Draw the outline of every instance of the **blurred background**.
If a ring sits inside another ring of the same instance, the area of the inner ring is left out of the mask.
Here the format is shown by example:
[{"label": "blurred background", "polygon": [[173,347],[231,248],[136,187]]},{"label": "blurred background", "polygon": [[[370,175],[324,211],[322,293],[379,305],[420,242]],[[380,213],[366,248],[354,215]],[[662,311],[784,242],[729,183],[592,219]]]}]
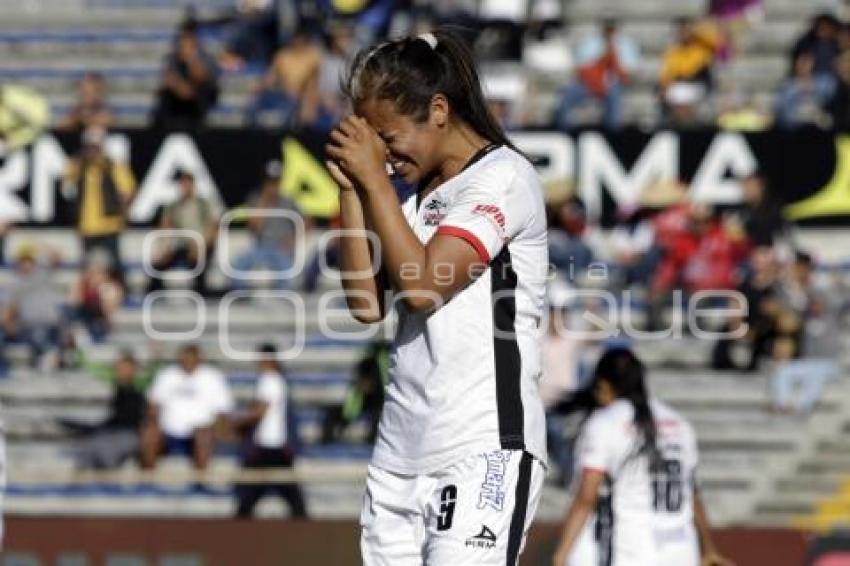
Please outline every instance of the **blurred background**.
[{"label": "blurred background", "polygon": [[[602,348],[628,341],[650,367],[652,393],[681,411],[696,426],[701,454],[700,484],[722,550],[740,565],[850,564],[850,403],[847,309],[850,292],[850,6],[843,0],[434,0],[0,0],[0,410],[5,438],[4,565],[357,564],[359,506],[387,368],[393,320],[367,330],[348,316],[336,274],[336,188],[323,166],[326,136],[348,109],[339,83],[354,52],[377,41],[453,24],[467,38],[476,55],[490,107],[542,175],[550,218],[550,280],[543,397],[549,411],[550,474],[523,564],[550,564],[556,525],[567,507],[576,419],[561,413],[563,399],[582,385]],[[187,373],[199,379],[186,391],[176,378]]]}]

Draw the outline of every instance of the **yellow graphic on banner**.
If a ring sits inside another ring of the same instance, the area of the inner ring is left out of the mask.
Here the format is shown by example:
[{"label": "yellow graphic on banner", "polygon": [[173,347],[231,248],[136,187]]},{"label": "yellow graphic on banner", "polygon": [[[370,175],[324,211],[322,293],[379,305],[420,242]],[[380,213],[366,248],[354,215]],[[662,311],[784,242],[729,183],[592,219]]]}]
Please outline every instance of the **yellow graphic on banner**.
[{"label": "yellow graphic on banner", "polygon": [[328,218],[336,216],[339,211],[338,188],[325,167],[294,138],[284,138],[282,145],[282,151],[284,168],[281,183],[282,192],[294,200],[303,214],[313,217]]},{"label": "yellow graphic on banner", "polygon": [[815,194],[803,200],[785,207],[785,214],[789,219],[796,220],[817,217],[850,215],[850,136],[838,136],[835,141],[836,151],[836,163],[833,175],[829,182]]}]

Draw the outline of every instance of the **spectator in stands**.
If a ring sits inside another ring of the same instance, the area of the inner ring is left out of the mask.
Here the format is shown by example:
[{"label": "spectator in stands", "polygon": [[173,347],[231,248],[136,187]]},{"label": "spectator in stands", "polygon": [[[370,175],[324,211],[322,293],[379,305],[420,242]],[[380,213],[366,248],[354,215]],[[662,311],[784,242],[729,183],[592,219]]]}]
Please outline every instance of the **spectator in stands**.
[{"label": "spectator in stands", "polygon": [[256,97],[248,110],[247,121],[249,125],[276,128],[293,127],[300,124],[312,124],[318,115],[320,98],[319,93],[319,73],[322,61],[322,51],[305,31],[299,31],[288,43],[277,52],[268,70],[255,88]]},{"label": "spectator in stands", "polygon": [[[656,301],[676,289],[681,289],[688,293],[704,290],[723,289],[735,289],[735,278],[737,265],[744,259],[747,249],[746,241],[741,231],[733,231],[708,205],[691,203],[675,212],[678,216],[665,218],[665,212],[656,218],[657,241],[662,245],[664,254],[651,285],[651,294]],[[670,224],[663,227],[659,222]]]},{"label": "spectator in stands", "polygon": [[229,19],[230,26],[228,43],[219,55],[219,63],[226,71],[235,72],[241,70],[247,65],[256,64],[264,67],[270,63],[278,46],[279,28],[277,14],[275,10],[275,2],[271,0],[240,0],[237,4],[235,12]]},{"label": "spectator in stands", "polygon": [[850,52],[845,52],[838,57],[836,61],[836,70],[837,84],[832,97],[828,102],[826,106],[827,111],[832,119],[832,125],[835,130],[842,132],[850,131]]},{"label": "spectator in stands", "polygon": [[378,424],[384,400],[384,389],[388,380],[390,345],[385,342],[377,342],[372,344],[355,368],[354,380],[349,387],[344,403],[330,408],[325,414],[322,438],[323,443],[332,443],[341,440],[348,426],[364,418],[368,423],[365,442],[370,445],[376,440]]},{"label": "spectator in stands", "polygon": [[77,101],[64,118],[61,124],[62,129],[75,132],[82,133],[91,128],[107,130],[113,126],[114,118],[112,110],[106,98],[106,89],[104,76],[97,72],[88,72],[77,82]]},{"label": "spectator in stands", "polygon": [[811,52],[802,52],[794,62],[793,73],[784,83],[778,93],[775,105],[776,111],[776,121],[779,126],[789,128],[803,124],[811,124],[822,125],[824,121],[823,109],[834,93],[836,85],[836,78],[830,74],[823,74],[815,75],[814,70],[814,57]]},{"label": "spectator in stands", "polygon": [[155,128],[169,130],[196,130],[203,126],[208,111],[216,104],[219,93],[217,70],[214,60],[204,51],[196,34],[195,24],[190,21],[181,25],[175,43],[174,50],[166,58],[152,121]]},{"label": "spectator in stands", "polygon": [[783,215],[781,206],[769,193],[767,189],[767,180],[763,172],[756,171],[743,178],[741,182],[743,201],[737,212],[737,222],[741,224],[750,243],[755,246],[773,246],[782,236],[787,235],[788,223]]},{"label": "spectator in stands", "polygon": [[[743,320],[731,320],[725,331],[734,331],[742,324],[746,324],[746,334],[738,339],[725,339],[717,342],[712,355],[712,368],[721,370],[732,369],[757,370],[762,358],[771,356],[773,343],[776,333],[778,316],[780,312],[779,294],[780,290],[779,266],[774,249],[770,246],[757,246],[752,250],[744,276],[737,289],[745,298],[746,314]],[[729,305],[737,308],[742,305]]]},{"label": "spectator in stands", "polygon": [[594,260],[593,248],[590,242],[592,241],[591,228],[588,223],[586,208],[583,202],[577,197],[571,197],[554,209],[554,215],[549,224],[548,241],[550,263],[570,282],[575,282],[576,278],[585,272]]},{"label": "spectator in stands", "polygon": [[[839,359],[842,349],[843,329],[842,318],[846,316],[848,303],[833,289],[815,289],[811,286],[808,290],[808,305],[802,321],[802,334],[797,352],[787,347],[774,353],[777,364],[771,387],[773,409],[780,412],[793,412],[804,415],[810,414],[816,406],[824,387],[831,381],[840,376]],[[798,263],[805,260],[798,257]]]},{"label": "spectator in stands", "polygon": [[355,47],[354,38],[354,30],[352,26],[341,22],[332,22],[327,32],[327,47],[321,63],[319,77],[320,109],[318,129],[330,129],[346,111],[348,103],[340,88],[340,77],[344,76]]},{"label": "spectator in stands", "polygon": [[[774,293],[762,300],[761,307],[765,321],[771,325],[762,339],[764,347],[764,355],[771,358],[778,365],[789,359],[799,356],[806,317],[812,303],[814,290],[812,284],[813,260],[809,254],[797,251],[793,260],[780,277]],[[749,369],[757,367],[759,359],[752,360]],[[762,354],[754,349],[754,356]]]},{"label": "spectator in stands", "polygon": [[[289,198],[282,195],[280,182],[282,173],[281,161],[274,160],[266,165],[264,181],[258,192],[251,196],[247,201],[248,215],[248,227],[254,239],[252,248],[237,258],[234,267],[242,273],[261,268],[273,271],[274,286],[279,289],[288,288],[288,280],[278,275],[292,266],[297,244],[298,223],[302,222],[297,205]],[[248,281],[241,276],[234,279],[234,287],[244,288]],[[290,216],[264,216],[264,213],[273,214],[287,214]]]},{"label": "spectator in stands", "polygon": [[80,153],[68,161],[63,180],[63,193],[74,202],[78,232],[81,238],[84,255],[102,248],[109,256],[112,268],[122,285],[124,281],[124,272],[120,249],[120,236],[126,226],[127,210],[135,189],[135,178],[127,165],[114,160],[108,156],[104,150],[106,131],[99,128],[89,128],[83,135],[83,147]]},{"label": "spectator in stands", "polygon": [[[293,470],[297,443],[297,434],[288,383],[277,360],[277,350],[273,345],[265,344],[259,350],[260,357],[258,363],[259,377],[255,399],[247,412],[232,417],[232,423],[236,429],[247,433],[242,462],[245,469],[262,468],[266,469]],[[240,518],[251,518],[256,505],[267,492],[275,492],[289,503],[292,518],[307,519],[307,512],[301,488],[297,483],[272,481],[268,483],[236,484],[237,507],[236,516]]]},{"label": "spectator in stands", "polygon": [[82,350],[78,350],[80,365],[91,375],[112,386],[108,415],[103,421],[94,425],[89,425],[68,421],[62,421],[66,427],[83,435],[75,450],[75,460],[78,468],[108,469],[118,467],[130,458],[139,456],[140,448],[139,432],[143,424],[147,408],[145,393],[159,367],[159,362],[155,359],[142,367],[130,350],[121,351],[112,366],[91,361]]},{"label": "spectator in stands", "polygon": [[190,344],[181,348],[178,364],[163,368],[156,375],[147,396],[148,408],[141,434],[142,466],[147,469],[153,469],[161,454],[176,454],[192,457],[196,469],[206,469],[213,454],[215,438],[214,428],[233,407],[233,399],[224,376],[218,369],[202,362],[199,346]]},{"label": "spectator in stands", "polygon": [[96,342],[102,342],[111,329],[113,317],[122,304],[124,295],[122,285],[112,277],[111,263],[110,258],[103,250],[97,250],[87,255],[85,268],[70,290],[69,305],[72,310],[74,318],[82,322],[91,338]]},{"label": "spectator in stands", "polygon": [[791,61],[794,65],[802,54],[809,54],[813,60],[813,72],[817,76],[834,74],[834,64],[839,52],[838,36],[841,25],[835,16],[829,13],[823,13],[815,16],[809,29],[797,41],[791,51]]},{"label": "spectator in stands", "polygon": [[745,260],[749,248],[744,232],[725,221],[711,207],[704,205],[697,205],[691,207],[691,224],[689,228],[695,239],[696,246],[685,262],[682,273],[682,282],[686,291],[691,294],[701,291],[714,290],[730,290],[735,288],[738,265]]},{"label": "spectator in stands", "polygon": [[[180,195],[174,203],[164,208],[160,223],[160,229],[166,230],[173,229],[191,231],[199,235],[204,244],[200,248],[196,239],[176,236],[161,240],[164,246],[151,264],[159,272],[179,266],[187,266],[191,269],[195,269],[199,262],[202,266],[199,273],[193,282],[194,291],[205,297],[208,293],[206,275],[213,252],[219,226],[220,213],[217,205],[212,201],[200,195],[195,184],[194,174],[187,170],[181,170],[176,174],[180,189]],[[149,292],[156,291],[164,288],[161,277],[155,276],[150,279]]]},{"label": "spectator in stands", "polygon": [[696,23],[689,18],[681,18],[676,21],[677,37],[676,42],[667,49],[663,56],[659,78],[659,86],[663,107],[668,114],[668,118],[680,123],[686,123],[693,120],[700,104],[704,102],[714,86],[713,67],[719,42],[719,37],[715,28],[709,23]]},{"label": "spectator in stands", "polygon": [[687,197],[687,188],[679,183],[664,183],[659,186],[658,193],[666,193],[663,200],[670,203],[667,207],[653,217],[652,226],[661,257],[657,268],[650,281],[648,297],[648,318],[647,327],[651,330],[657,329],[660,322],[660,311],[671,290],[682,287],[681,275],[689,258],[697,248],[698,242],[691,229],[691,210],[692,206]]},{"label": "spectator in stands", "polygon": [[55,252],[50,253],[49,262],[45,265],[39,265],[36,248],[32,246],[24,246],[17,252],[14,279],[9,287],[2,314],[3,347],[11,342],[24,343],[30,348],[30,366],[48,370],[54,369],[59,366],[63,345],[64,301],[60,293],[55,289],[53,271],[54,267],[60,263],[60,256]]},{"label": "spectator in stands", "polygon": [[577,69],[577,79],[561,91],[555,117],[556,126],[563,129],[568,129],[573,125],[572,114],[576,106],[589,99],[602,101],[604,109],[602,120],[603,125],[608,128],[620,127],[622,120],[622,103],[623,89],[629,82],[639,63],[639,52],[635,42],[620,32],[616,21],[608,20],[602,23],[601,33],[597,32],[581,41],[576,49],[575,58]]},{"label": "spectator in stands", "polygon": [[611,249],[613,256],[613,267],[619,278],[619,282],[625,287],[636,285],[647,286],[661,258],[661,252],[659,247],[655,242],[655,235],[651,217],[653,210],[646,206],[641,206],[620,211],[620,221],[611,232],[610,239]]}]

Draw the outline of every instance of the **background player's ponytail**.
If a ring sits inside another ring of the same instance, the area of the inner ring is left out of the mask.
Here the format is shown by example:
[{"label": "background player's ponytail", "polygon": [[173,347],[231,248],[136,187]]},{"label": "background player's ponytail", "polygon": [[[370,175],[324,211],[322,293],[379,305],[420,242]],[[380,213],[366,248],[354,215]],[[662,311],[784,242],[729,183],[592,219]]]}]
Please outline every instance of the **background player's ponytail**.
[{"label": "background player's ponytail", "polygon": [[431,33],[387,42],[360,51],[352,63],[343,88],[354,105],[369,100],[385,100],[393,102],[401,113],[420,123],[428,118],[432,96],[441,92],[448,99],[451,112],[466,123],[478,134],[491,142],[515,148],[489,109],[483,93],[471,50],[459,35],[445,29],[439,29]]},{"label": "background player's ponytail", "polygon": [[612,348],[604,353],[597,364],[594,374],[594,382],[601,379],[607,381],[613,388],[619,398],[629,401],[634,406],[635,424],[641,435],[643,443],[637,448],[637,453],[642,454],[647,453],[650,457],[650,461],[654,464],[658,457],[657,432],[655,423],[649,403],[649,397],[646,385],[644,365],[635,355],[632,351],[626,348]]}]

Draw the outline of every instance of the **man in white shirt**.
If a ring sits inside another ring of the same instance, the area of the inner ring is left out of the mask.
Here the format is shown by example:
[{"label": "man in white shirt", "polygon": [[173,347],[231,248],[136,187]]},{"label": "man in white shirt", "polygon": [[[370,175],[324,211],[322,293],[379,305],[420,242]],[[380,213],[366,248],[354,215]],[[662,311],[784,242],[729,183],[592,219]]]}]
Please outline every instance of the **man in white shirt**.
[{"label": "man in white shirt", "polygon": [[148,412],[142,433],[142,466],[151,470],[161,454],[181,454],[192,457],[196,468],[205,469],[212,455],[214,446],[214,426],[222,416],[232,410],[233,400],[224,376],[219,370],[202,362],[199,348],[195,345],[186,345],[181,350],[178,364],[164,368],[156,376],[148,394]]},{"label": "man in white shirt", "polygon": [[[234,416],[232,422],[234,428],[245,431],[247,440],[243,456],[243,467],[248,468],[280,468],[292,470],[294,463],[296,432],[294,428],[294,420],[289,401],[289,388],[276,358],[277,350],[272,344],[265,344],[259,348],[260,358],[258,364],[259,374],[256,397],[250,408],[245,414]],[[237,506],[236,516],[240,518],[251,518],[255,506],[268,491],[276,492],[289,504],[292,518],[307,518],[307,512],[302,492],[298,483],[264,483],[242,484],[236,486]]]}]

